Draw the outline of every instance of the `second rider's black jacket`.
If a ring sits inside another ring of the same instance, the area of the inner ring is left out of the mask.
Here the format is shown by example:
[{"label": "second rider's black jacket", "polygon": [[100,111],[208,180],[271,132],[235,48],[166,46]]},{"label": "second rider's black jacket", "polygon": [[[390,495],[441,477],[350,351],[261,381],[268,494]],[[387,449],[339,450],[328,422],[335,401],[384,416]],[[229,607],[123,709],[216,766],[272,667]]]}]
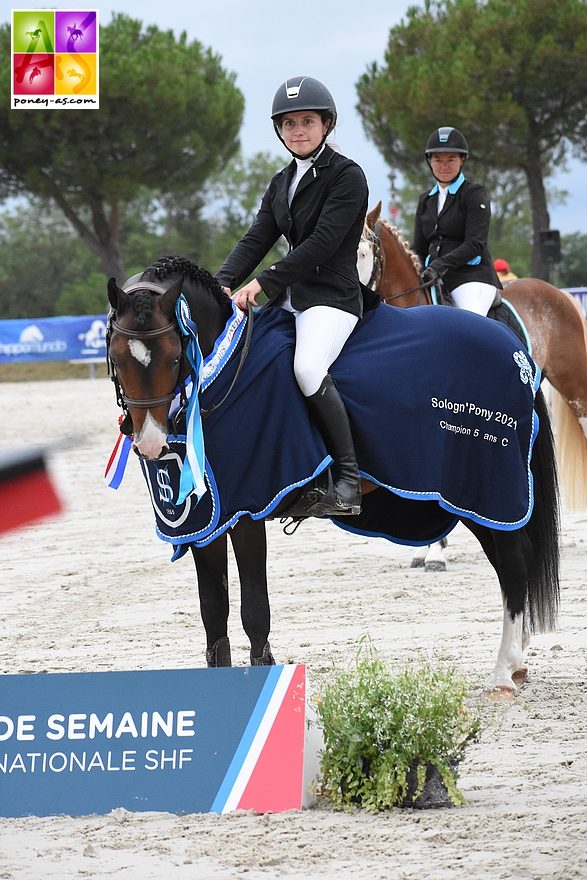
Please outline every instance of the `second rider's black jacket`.
[{"label": "second rider's black jacket", "polygon": [[485,188],[480,184],[467,181],[462,173],[450,184],[442,211],[438,214],[438,184],[420,196],[416,212],[414,235],[412,248],[420,258],[422,265],[432,265],[443,277],[443,282],[449,291],[468,281],[478,281],[488,283],[501,288],[487,244],[491,213],[490,204]]}]

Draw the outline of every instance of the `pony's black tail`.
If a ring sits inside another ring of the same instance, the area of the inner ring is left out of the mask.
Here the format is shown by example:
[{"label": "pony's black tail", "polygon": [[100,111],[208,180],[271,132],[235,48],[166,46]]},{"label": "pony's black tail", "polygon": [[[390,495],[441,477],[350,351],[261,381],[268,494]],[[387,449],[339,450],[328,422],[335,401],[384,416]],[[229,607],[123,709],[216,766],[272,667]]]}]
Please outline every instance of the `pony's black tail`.
[{"label": "pony's black tail", "polygon": [[560,502],[553,434],[546,401],[540,388],[535,397],[535,410],[539,419],[539,430],[534,444],[531,465],[534,481],[534,507],[532,516],[526,528],[533,547],[532,561],[529,567],[527,601],[530,627],[533,632],[548,631],[556,627],[559,600],[560,522]]}]

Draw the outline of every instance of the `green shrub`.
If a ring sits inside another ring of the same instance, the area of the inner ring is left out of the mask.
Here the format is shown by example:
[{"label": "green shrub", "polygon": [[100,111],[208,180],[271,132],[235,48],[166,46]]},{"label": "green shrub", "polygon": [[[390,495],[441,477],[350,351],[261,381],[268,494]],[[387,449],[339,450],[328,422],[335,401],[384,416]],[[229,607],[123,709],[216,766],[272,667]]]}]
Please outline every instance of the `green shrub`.
[{"label": "green shrub", "polygon": [[341,809],[357,804],[371,811],[385,810],[397,805],[408,805],[408,770],[416,769],[417,785],[411,803],[422,794],[428,768],[436,768],[454,805],[461,804],[464,800],[456,785],[455,767],[462,758],[467,743],[477,735],[479,727],[478,715],[467,706],[467,683],[455,670],[445,665],[418,661],[393,672],[371,650],[368,657],[358,657],[352,670],[334,672],[332,679],[324,688],[317,701],[317,714],[323,730],[324,748],[322,755],[320,793]]}]

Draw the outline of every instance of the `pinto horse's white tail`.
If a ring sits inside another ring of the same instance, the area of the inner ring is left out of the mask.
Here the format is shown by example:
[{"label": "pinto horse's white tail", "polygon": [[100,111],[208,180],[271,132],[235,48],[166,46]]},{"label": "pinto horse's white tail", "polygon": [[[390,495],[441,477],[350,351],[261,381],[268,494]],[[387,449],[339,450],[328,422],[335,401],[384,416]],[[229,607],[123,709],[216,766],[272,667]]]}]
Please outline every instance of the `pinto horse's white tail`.
[{"label": "pinto horse's white tail", "polygon": [[[587,510],[587,419],[579,419],[565,400],[553,387],[550,399],[551,417],[555,437],[558,472],[564,506],[571,511]],[[580,305],[577,299],[563,290],[566,297],[570,300],[582,319],[586,351],[587,349],[587,325]]]},{"label": "pinto horse's white tail", "polygon": [[563,398],[556,390],[552,388],[551,405],[551,412],[553,428],[555,436],[555,444],[562,499],[565,509],[572,511],[578,511],[587,509],[587,440],[584,432],[576,416]]}]

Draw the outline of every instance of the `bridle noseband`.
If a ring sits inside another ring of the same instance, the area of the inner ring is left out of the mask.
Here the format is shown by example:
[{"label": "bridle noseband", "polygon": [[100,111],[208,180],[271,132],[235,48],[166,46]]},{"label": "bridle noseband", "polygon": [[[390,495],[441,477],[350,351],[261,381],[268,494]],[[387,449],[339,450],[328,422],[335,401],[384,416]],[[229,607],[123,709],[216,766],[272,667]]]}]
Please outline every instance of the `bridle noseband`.
[{"label": "bridle noseband", "polygon": [[[181,382],[181,376],[187,368],[187,358],[186,354],[187,338],[182,335],[176,322],[172,321],[162,327],[150,330],[136,330],[124,328],[112,317],[109,323],[106,336],[106,353],[108,373],[114,383],[117,404],[123,411],[125,418],[129,417],[128,406],[140,409],[144,409],[169,403],[174,400],[179,391],[180,397],[180,405],[171,422],[174,435],[177,435],[177,426],[181,415],[187,407],[188,402],[185,390],[185,384]],[[111,335],[115,332],[126,338],[147,341],[161,337],[172,332],[179,336],[181,345],[181,352],[178,367],[178,385],[169,393],[158,398],[144,399],[130,398],[124,393],[118,377],[116,367],[110,355]],[[146,281],[140,282],[123,289],[126,294],[131,294],[139,290],[149,290],[161,296],[167,291],[159,285]]]},{"label": "bridle noseband", "polygon": [[[124,328],[116,321],[112,320],[111,325],[112,331],[118,333],[127,338],[136,339],[142,341],[146,341],[160,337],[170,332],[175,332],[179,334],[179,329],[176,323],[171,322],[164,326],[153,330],[137,331]],[[112,377],[119,390],[120,387],[120,398],[126,406],[133,406],[137,408],[147,408],[171,402],[176,396],[176,390],[159,398],[145,399],[143,400],[131,398],[122,393],[121,387],[115,372],[115,367],[109,357],[109,367],[112,366]],[[182,357],[185,348],[183,337],[179,337],[182,344]],[[180,374],[181,372],[181,362],[180,365]]]}]

